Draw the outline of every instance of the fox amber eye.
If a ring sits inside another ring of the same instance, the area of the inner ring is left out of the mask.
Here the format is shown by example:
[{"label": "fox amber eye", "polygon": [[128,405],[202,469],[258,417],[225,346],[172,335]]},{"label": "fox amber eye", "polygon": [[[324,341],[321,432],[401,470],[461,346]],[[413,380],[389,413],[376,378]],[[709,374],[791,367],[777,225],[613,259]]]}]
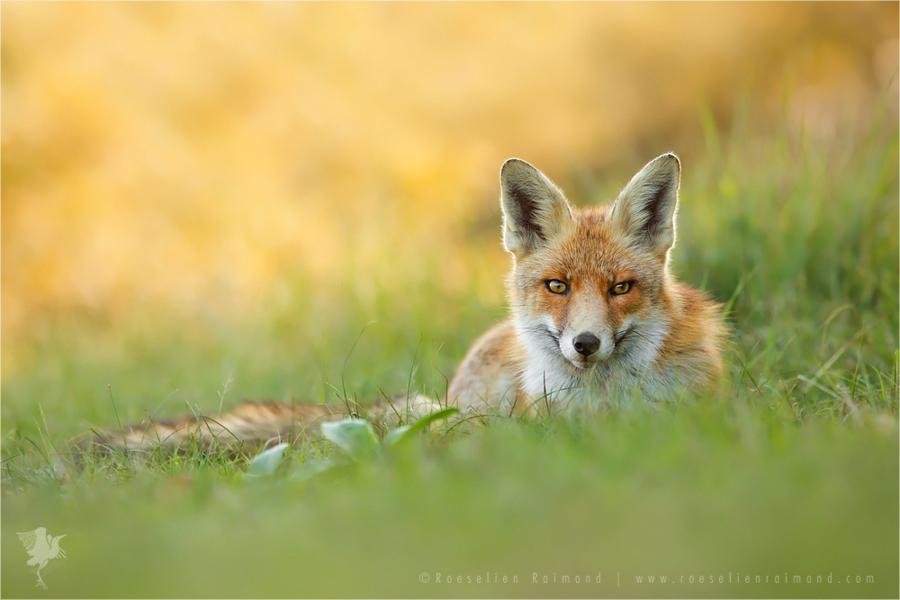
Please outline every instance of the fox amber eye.
[{"label": "fox amber eye", "polygon": [[550,280],[546,282],[546,286],[549,291],[556,294],[563,294],[567,292],[568,288],[567,284],[561,281],[557,280]]},{"label": "fox amber eye", "polygon": [[620,295],[628,293],[631,289],[631,282],[623,282],[614,286],[611,291],[613,295]]}]

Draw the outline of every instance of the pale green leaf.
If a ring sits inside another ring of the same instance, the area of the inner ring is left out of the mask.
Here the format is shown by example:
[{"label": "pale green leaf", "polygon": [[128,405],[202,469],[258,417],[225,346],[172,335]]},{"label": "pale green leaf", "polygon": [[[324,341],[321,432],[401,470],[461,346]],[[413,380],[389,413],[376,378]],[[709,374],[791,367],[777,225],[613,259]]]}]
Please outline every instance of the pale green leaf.
[{"label": "pale green leaf", "polygon": [[266,450],[251,459],[246,476],[255,477],[269,476],[273,474],[277,468],[288,445],[287,443],[281,443],[274,447]]},{"label": "pale green leaf", "polygon": [[370,423],[361,419],[350,418],[339,421],[323,423],[321,427],[322,435],[342,450],[354,460],[361,460],[376,455],[380,449],[379,441]]}]

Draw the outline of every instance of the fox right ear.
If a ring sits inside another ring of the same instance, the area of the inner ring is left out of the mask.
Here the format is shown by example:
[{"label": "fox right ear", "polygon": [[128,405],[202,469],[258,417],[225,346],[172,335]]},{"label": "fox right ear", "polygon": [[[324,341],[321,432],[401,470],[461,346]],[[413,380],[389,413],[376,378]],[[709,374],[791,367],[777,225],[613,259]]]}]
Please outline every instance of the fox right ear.
[{"label": "fox right ear", "polygon": [[528,254],[547,242],[564,228],[566,224],[573,221],[571,209],[562,192],[540,171],[525,161],[513,158],[506,161],[501,169],[501,206],[504,217],[503,237],[506,250],[518,256]]}]

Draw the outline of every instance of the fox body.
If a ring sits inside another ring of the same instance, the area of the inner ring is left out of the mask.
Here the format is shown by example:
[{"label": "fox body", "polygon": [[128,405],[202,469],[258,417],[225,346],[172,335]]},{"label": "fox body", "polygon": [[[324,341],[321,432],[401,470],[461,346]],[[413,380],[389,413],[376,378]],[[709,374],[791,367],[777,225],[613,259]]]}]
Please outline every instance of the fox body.
[{"label": "fox body", "polygon": [[[725,334],[720,306],[674,279],[668,270],[669,252],[675,243],[680,164],[675,155],[666,154],[649,163],[629,182],[612,205],[582,209],[573,208],[556,185],[530,164],[510,158],[501,169],[501,203],[503,214],[503,243],[513,260],[507,283],[511,317],[490,329],[469,349],[449,387],[447,402],[465,411],[530,413],[538,401],[569,403],[636,391],[645,397],[664,397],[679,389],[703,387],[719,376],[721,368],[720,348]],[[123,449],[147,449],[155,446],[182,447],[188,443],[260,446],[267,441],[314,429],[319,422],[343,417],[339,408],[313,404],[246,403],[218,419],[193,418],[132,427],[123,432],[104,436],[102,441]],[[410,400],[370,406],[368,418],[391,417],[399,405],[410,418],[441,406],[432,399],[417,395]]]}]

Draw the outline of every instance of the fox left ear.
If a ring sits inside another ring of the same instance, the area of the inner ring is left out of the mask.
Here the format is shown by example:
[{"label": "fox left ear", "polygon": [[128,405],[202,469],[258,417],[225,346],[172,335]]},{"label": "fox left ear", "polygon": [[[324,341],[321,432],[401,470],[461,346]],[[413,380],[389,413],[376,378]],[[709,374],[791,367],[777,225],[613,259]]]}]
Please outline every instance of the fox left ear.
[{"label": "fox left ear", "polygon": [[501,184],[501,206],[504,217],[504,247],[510,252],[520,257],[528,254],[544,246],[567,227],[572,221],[572,210],[560,189],[536,168],[521,159],[508,159],[502,167],[500,176]]},{"label": "fox left ear", "polygon": [[626,186],[615,201],[610,220],[625,235],[630,244],[646,248],[655,254],[664,255],[675,243],[675,217],[678,199],[677,194],[680,181],[680,160],[673,154],[669,153],[661,156],[648,163]]}]

